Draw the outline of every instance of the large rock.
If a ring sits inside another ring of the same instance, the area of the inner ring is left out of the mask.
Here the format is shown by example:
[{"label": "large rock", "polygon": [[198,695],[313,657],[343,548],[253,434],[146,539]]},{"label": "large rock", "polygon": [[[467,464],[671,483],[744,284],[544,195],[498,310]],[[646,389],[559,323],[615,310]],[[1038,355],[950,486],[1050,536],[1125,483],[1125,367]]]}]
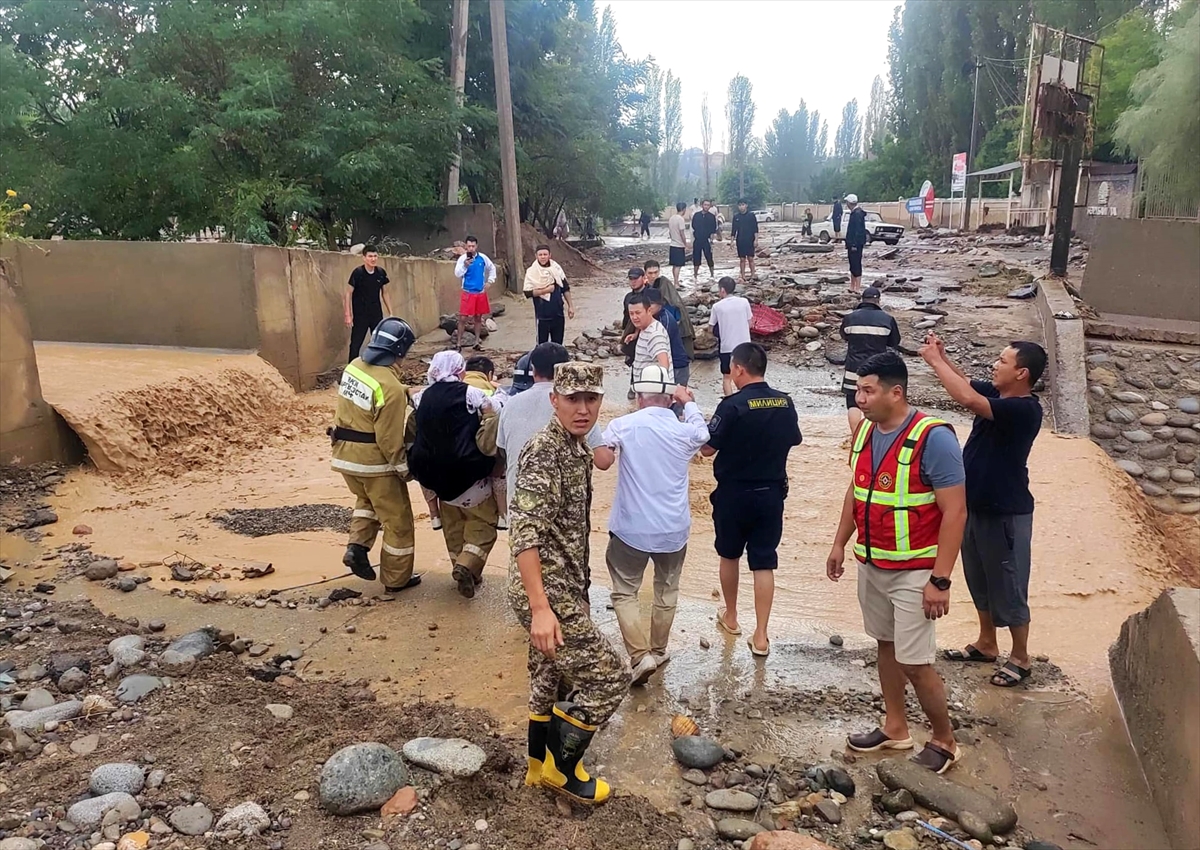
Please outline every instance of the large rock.
[{"label": "large rock", "polygon": [[145,781],[143,769],[139,765],[130,763],[110,763],[99,766],[92,771],[89,780],[89,789],[94,795],[101,796],[112,793],[121,792],[132,795],[137,795],[143,789]]},{"label": "large rock", "polygon": [[215,633],[213,629],[206,628],[184,634],[172,642],[167,648],[166,652],[174,652],[184,656],[199,660],[213,654],[216,648]]},{"label": "large rock", "polygon": [[138,635],[128,635],[116,638],[109,642],[107,649],[109,654],[120,668],[125,668],[135,666],[143,661],[146,655],[144,651],[144,639]]},{"label": "large rock", "polygon": [[164,686],[166,681],[158,677],[140,674],[129,676],[122,680],[116,690],[116,698],[122,702],[132,704],[137,702],[148,694]]},{"label": "large rock", "polygon": [[983,819],[995,833],[1006,833],[1012,830],[1017,822],[1017,814],[1010,804],[1004,803],[935,773],[909,760],[886,759],[876,765],[876,771],[881,781],[890,789],[904,788],[910,792],[918,803],[951,818],[956,818],[960,811],[971,812]]},{"label": "large rock", "polygon": [[410,762],[420,767],[445,775],[465,777],[475,775],[481,769],[486,758],[486,753],[479,747],[466,740],[457,738],[449,739],[429,737],[421,737],[408,741],[402,748],[403,755]]},{"label": "large rock", "polygon": [[217,833],[235,832],[245,836],[258,835],[270,826],[270,818],[264,809],[257,802],[247,801],[229,809],[225,812],[217,823],[216,828]]},{"label": "large rock", "polygon": [[724,818],[716,822],[717,833],[723,838],[731,840],[745,840],[766,831],[764,827],[753,821],[740,818]]},{"label": "large rock", "polygon": [[55,698],[49,691],[43,688],[34,688],[29,690],[24,698],[21,702],[21,710],[30,712],[53,706],[55,703]]},{"label": "large rock", "polygon": [[702,736],[684,736],[673,740],[672,749],[677,760],[686,767],[704,770],[710,769],[723,761],[725,754],[724,748],[717,742]]},{"label": "large rock", "polygon": [[71,700],[33,711],[20,711],[16,710],[5,713],[4,719],[13,729],[33,731],[41,729],[49,722],[59,722],[72,719],[80,714],[83,704],[77,700]]},{"label": "large rock", "polygon": [[705,805],[710,808],[724,811],[747,812],[755,811],[759,804],[759,799],[753,795],[746,792],[726,788],[710,791],[705,798]]},{"label": "large rock", "polygon": [[110,579],[116,576],[119,571],[119,565],[115,560],[107,559],[103,559],[94,562],[88,566],[85,572],[85,577],[90,581],[98,581]]},{"label": "large rock", "polygon": [[343,748],[326,761],[320,775],[319,792],[322,807],[333,814],[348,815],[370,810],[377,810],[401,788],[408,783],[408,774],[400,755],[389,747],[379,743],[360,743]]},{"label": "large rock", "polygon": [[211,829],[214,819],[213,813],[201,803],[196,803],[190,806],[177,808],[169,815],[168,822],[177,832],[190,836],[199,836]]},{"label": "large rock", "polygon": [[82,831],[89,831],[99,826],[110,811],[116,811],[119,822],[127,822],[135,820],[140,817],[141,807],[133,797],[127,793],[115,792],[77,802],[68,809],[66,819]]}]

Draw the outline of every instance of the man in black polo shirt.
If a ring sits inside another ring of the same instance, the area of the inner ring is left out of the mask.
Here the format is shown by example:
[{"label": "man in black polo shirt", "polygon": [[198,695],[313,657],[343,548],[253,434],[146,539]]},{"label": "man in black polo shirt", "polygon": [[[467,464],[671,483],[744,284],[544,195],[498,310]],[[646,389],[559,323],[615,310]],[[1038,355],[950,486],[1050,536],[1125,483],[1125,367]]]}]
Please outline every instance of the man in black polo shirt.
[{"label": "man in black polo shirt", "polygon": [[732,351],[730,376],[738,391],[722,399],[709,423],[710,439],[701,454],[716,457],[713,470],[718,484],[711,496],[715,534],[715,547],[720,560],[720,579],[725,607],[717,613],[717,627],[731,635],[741,635],[737,614],[739,563],[744,551],[753,576],[756,629],[748,643],[754,655],[764,657],[771,651],[767,631],[774,590],[774,572],[778,563],[777,548],[782,537],[783,507],[788,491],[786,464],[790,449],[802,441],[796,409],[789,395],[769,387],[764,378],[767,362],[766,349],[755,343],[742,343]]},{"label": "man in black polo shirt", "polygon": [[1017,340],[1004,349],[993,367],[993,381],[971,381],[947,358],[943,342],[931,332],[919,351],[953,399],[976,414],[971,432],[963,451],[968,516],[962,547],[964,572],[980,624],[979,638],[963,650],[949,650],[945,655],[949,660],[990,663],[999,657],[996,628],[1009,628],[1013,646],[1005,664],[997,669],[990,682],[997,687],[1016,687],[1031,676],[1031,664],[1028,648],[1030,613],[1028,604],[1034,500],[1029,489],[1027,459],[1042,423],[1042,406],[1031,390],[1044,373],[1048,355],[1038,343]]},{"label": "man in black polo shirt", "polygon": [[718,229],[717,217],[711,212],[711,202],[706,198],[702,203],[702,208],[692,216],[694,281],[698,276],[702,256],[707,263],[711,277],[715,276],[711,239]]}]

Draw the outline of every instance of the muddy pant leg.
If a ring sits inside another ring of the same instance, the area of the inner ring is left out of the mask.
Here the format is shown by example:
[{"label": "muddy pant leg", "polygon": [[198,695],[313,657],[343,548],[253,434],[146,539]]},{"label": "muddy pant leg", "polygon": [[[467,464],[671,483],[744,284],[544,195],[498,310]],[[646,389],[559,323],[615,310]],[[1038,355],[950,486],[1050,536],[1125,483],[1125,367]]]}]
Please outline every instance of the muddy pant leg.
[{"label": "muddy pant leg", "polygon": [[361,545],[369,549],[373,547],[380,525],[378,516],[368,495],[366,484],[370,479],[357,478],[343,473],[348,489],[357,497],[351,520],[348,543]]},{"label": "muddy pant leg", "polygon": [[606,561],[612,585],[611,601],[631,664],[637,665],[651,648],[642,624],[637,595],[642,582],[649,555],[625,544],[619,537],[611,533],[606,553]]},{"label": "muddy pant leg", "polygon": [[651,613],[651,648],[654,653],[661,654],[666,651],[671,629],[676,612],[681,572],[686,556],[686,545],[676,553],[655,553],[651,555],[654,565],[654,598]]},{"label": "muddy pant leg", "polygon": [[[566,607],[559,618],[564,644],[556,649],[554,664],[560,674],[576,692],[574,702],[585,715],[587,724],[598,725],[606,722],[615,712],[629,690],[631,672],[625,660],[599,631],[584,611],[574,606]],[[551,605],[555,608],[555,600],[551,599]]]},{"label": "muddy pant leg", "polygon": [[496,526],[498,519],[497,505],[493,495],[481,504],[468,509],[456,508],[461,517],[461,539],[460,550],[455,559],[455,563],[466,567],[477,580],[481,579],[486,561],[497,538]]},{"label": "muddy pant leg", "polygon": [[466,524],[465,513],[463,509],[445,502],[441,502],[440,507],[443,526],[442,530],[448,554],[452,563],[457,563],[459,556],[462,551],[464,539],[464,532]]},{"label": "muddy pant leg", "polygon": [[386,588],[403,588],[412,577],[414,565],[415,539],[413,516],[407,485],[396,476],[366,479],[371,502],[383,528],[383,538],[380,559],[380,579]]}]

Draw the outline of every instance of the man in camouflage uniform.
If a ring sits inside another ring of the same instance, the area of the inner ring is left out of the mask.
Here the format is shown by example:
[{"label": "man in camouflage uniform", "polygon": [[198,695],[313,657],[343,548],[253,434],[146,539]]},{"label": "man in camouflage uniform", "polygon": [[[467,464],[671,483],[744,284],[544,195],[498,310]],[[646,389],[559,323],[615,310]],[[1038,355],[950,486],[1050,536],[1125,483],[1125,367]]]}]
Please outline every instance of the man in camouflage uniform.
[{"label": "man in camouflage uniform", "polygon": [[[603,393],[603,367],[575,361],[557,364],[550,400],[556,414],[521,452],[511,510],[510,535],[513,558],[510,566],[509,601],[521,624],[530,631],[529,669],[531,683],[527,785],[541,785],[582,803],[604,803],[612,790],[604,780],[588,776],[581,759],[596,730],[615,712],[628,690],[630,675],[626,662],[590,620],[588,595],[590,510],[592,495],[592,453],[585,438],[597,421]],[[557,701],[561,685],[573,690],[573,701]]]},{"label": "man in camouflage uniform", "polygon": [[414,525],[407,484],[409,474],[406,457],[406,443],[412,429],[407,388],[401,383],[397,366],[416,338],[411,329],[402,319],[388,318],[378,324],[364,353],[345,367],[340,384],[333,427],[329,430],[332,442],[332,469],[341,473],[356,500],[344,562],[356,576],[374,581],[375,573],[368,556],[381,527],[383,531],[379,576],[387,591],[394,592],[420,584],[420,576],[414,576]]}]

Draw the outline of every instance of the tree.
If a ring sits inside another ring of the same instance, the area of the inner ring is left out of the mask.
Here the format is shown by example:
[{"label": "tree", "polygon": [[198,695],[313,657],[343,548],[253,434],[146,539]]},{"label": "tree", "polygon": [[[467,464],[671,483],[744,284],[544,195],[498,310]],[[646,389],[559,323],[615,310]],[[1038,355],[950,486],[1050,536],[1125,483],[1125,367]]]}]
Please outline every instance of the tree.
[{"label": "tree", "polygon": [[820,127],[819,112],[810,113],[803,99],[794,114],[782,109],[765,135],[763,163],[775,197],[791,201],[806,201],[809,182],[825,158],[824,143],[819,139]]},{"label": "tree", "polygon": [[682,148],[681,144],[683,128],[681,102],[681,81],[668,70],[664,84],[664,148],[660,170],[659,193],[667,198],[673,194],[677,183]]},{"label": "tree", "polygon": [[745,171],[748,166],[755,113],[755,105],[752,98],[753,87],[748,78],[739,74],[731,79],[728,89],[726,112],[727,122],[729,129],[729,155],[730,163],[737,172],[739,180],[739,195],[745,195],[746,189]]},{"label": "tree", "polygon": [[844,106],[841,122],[834,137],[834,158],[840,162],[848,162],[860,157],[862,149],[863,128],[858,113],[857,99],[853,99]]},{"label": "tree", "polygon": [[764,171],[758,163],[748,162],[741,171],[731,168],[723,170],[718,181],[718,193],[721,204],[733,204],[744,197],[751,209],[762,207],[766,202],[771,190],[770,184]]},{"label": "tree", "polygon": [[712,136],[712,126],[707,93],[704,93],[701,105],[701,123],[702,149],[704,157],[703,167],[704,181],[704,194],[711,197],[711,186],[710,163]]},{"label": "tree", "polygon": [[1101,42],[1105,49],[1101,88],[1096,112],[1095,157],[1107,159],[1121,154],[1113,143],[1113,135],[1118,117],[1132,105],[1131,89],[1135,79],[1140,73],[1155,66],[1162,58],[1165,39],[1152,17],[1140,8],[1123,17]]},{"label": "tree", "polygon": [[887,97],[882,77],[878,75],[873,80],[868,108],[863,121],[863,157],[870,158],[877,151],[888,134],[887,109],[888,111]]},{"label": "tree", "polygon": [[1150,173],[1171,174],[1173,194],[1194,200],[1200,193],[1200,111],[1195,107],[1200,101],[1200,76],[1195,72],[1200,66],[1200,4],[1192,4],[1189,16],[1167,36],[1162,60],[1152,68],[1141,72],[1134,80],[1131,91],[1133,105],[1118,117],[1114,135],[1115,141],[1125,144],[1144,161],[1144,166]]}]

